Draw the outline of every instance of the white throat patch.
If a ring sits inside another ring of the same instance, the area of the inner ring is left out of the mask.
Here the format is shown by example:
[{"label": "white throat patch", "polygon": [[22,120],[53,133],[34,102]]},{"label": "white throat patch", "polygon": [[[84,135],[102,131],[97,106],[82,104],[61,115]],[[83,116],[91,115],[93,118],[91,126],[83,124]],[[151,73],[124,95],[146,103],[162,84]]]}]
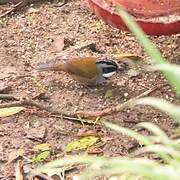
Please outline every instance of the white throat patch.
[{"label": "white throat patch", "polygon": [[108,78],[115,74],[117,72],[113,71],[115,72],[104,73],[103,76],[103,77]]}]

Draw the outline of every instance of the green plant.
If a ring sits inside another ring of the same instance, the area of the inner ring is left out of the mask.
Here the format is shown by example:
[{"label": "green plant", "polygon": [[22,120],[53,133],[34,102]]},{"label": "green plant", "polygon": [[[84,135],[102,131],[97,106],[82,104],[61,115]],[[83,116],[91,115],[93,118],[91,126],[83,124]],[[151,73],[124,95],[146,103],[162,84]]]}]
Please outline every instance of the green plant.
[{"label": "green plant", "polygon": [[[134,138],[145,145],[147,145],[143,148],[142,148],[135,153],[135,155],[139,154],[148,153],[156,153],[163,160],[163,164],[150,160],[143,158],[132,158],[128,157],[124,158],[119,157],[110,158],[90,156],[68,156],[59,160],[54,161],[47,164],[38,169],[36,169],[36,173],[52,171],[54,169],[58,167],[67,166],[73,164],[83,164],[88,165],[88,168],[83,172],[79,178],[84,180],[85,179],[90,179],[96,176],[118,176],[118,178],[131,179],[136,179],[138,176],[138,179],[148,179],[167,180],[171,179],[176,180],[180,179],[180,143],[176,140],[172,140],[158,127],[150,123],[142,123],[138,125],[147,129],[153,133],[153,136],[148,136],[146,137],[129,129],[124,128],[110,123],[105,122],[106,126],[118,132],[125,134]],[[161,144],[153,144],[158,141]]]}]

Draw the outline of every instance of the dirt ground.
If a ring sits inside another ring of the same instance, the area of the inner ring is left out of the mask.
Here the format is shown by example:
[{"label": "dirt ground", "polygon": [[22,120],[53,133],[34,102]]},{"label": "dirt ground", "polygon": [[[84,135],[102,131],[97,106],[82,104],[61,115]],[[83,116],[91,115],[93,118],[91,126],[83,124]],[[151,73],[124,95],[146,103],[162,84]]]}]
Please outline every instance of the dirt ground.
[{"label": "dirt ground", "polygon": [[[75,81],[65,73],[51,72],[37,72],[35,69],[39,63],[48,62],[57,62],[67,58],[78,56],[88,56],[92,55],[100,57],[115,53],[117,50],[123,53],[133,53],[142,56],[146,64],[149,60],[142,47],[138,43],[133,35],[127,32],[122,32],[105,24],[89,11],[85,5],[80,0],[72,1],[61,7],[58,6],[58,1],[39,3],[28,6],[17,12],[0,20],[0,88],[8,87],[5,92],[20,98],[27,97],[34,98],[35,101],[62,111],[72,112],[78,110],[100,110],[120,104],[132,98],[153,87],[165,84],[166,82],[161,74],[157,72],[143,72],[134,77],[130,77],[127,71],[120,72],[111,79],[111,83],[108,83],[104,86],[89,88],[83,86]],[[113,132],[101,125],[83,124],[76,121],[69,121],[32,107],[27,107],[26,110],[16,115],[0,119],[0,179],[14,179],[15,167],[15,161],[8,163],[9,154],[13,151],[21,148],[24,149],[26,157],[30,158],[34,155],[32,151],[33,146],[42,143],[48,143],[52,145],[53,152],[48,161],[56,158],[62,155],[67,144],[73,140],[79,132],[90,130],[97,133],[105,139],[110,139],[100,146],[101,155],[110,156],[125,156],[140,146],[135,140],[123,135]],[[168,135],[172,135],[177,124],[166,115],[149,107],[139,106],[132,108],[128,108],[117,114],[105,117],[106,120],[127,128],[136,129],[135,125],[140,122],[152,122],[160,126]],[[179,63],[180,51],[180,34],[168,36],[150,37],[166,58],[173,62]],[[173,91],[167,86],[162,86],[150,94],[151,96],[162,97],[172,102],[179,103]],[[63,51],[58,53],[52,48],[53,40],[59,36],[64,36],[65,40],[65,45]],[[91,43],[95,43],[98,51],[94,52],[89,48],[81,49],[79,48]],[[43,97],[39,97],[42,87],[46,87],[46,92]],[[10,5],[0,6],[0,10],[6,9]],[[12,102],[12,100],[0,100],[0,103]],[[138,131],[144,134],[149,134],[145,130],[139,129]],[[112,91],[111,95],[107,98],[107,91]]]}]

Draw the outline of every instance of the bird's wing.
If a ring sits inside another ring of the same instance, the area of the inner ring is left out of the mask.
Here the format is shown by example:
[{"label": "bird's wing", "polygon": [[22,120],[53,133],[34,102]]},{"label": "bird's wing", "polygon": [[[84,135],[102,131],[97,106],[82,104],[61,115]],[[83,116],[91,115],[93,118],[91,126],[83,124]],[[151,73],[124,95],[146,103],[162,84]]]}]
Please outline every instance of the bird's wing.
[{"label": "bird's wing", "polygon": [[90,57],[88,58],[76,58],[69,60],[70,61],[66,63],[67,66],[66,67],[68,72],[73,75],[79,76],[83,76],[85,78],[91,79],[95,77],[98,74],[96,64],[96,58]]}]

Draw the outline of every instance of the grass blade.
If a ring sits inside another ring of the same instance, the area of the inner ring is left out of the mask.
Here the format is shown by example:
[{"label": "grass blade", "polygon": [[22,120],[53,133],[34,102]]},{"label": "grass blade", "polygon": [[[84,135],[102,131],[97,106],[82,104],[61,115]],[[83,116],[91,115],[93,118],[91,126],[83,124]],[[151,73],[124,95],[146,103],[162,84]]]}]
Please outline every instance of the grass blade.
[{"label": "grass blade", "polygon": [[[116,7],[116,10],[117,12],[121,17],[125,23],[131,31],[133,33],[134,33],[139,41],[145,49],[148,54],[156,64],[162,64],[167,62],[161,55],[160,51],[159,51],[151,41],[151,40],[147,38],[145,33],[143,31],[138,25],[135,21],[132,16],[127,13],[122,7]],[[175,88],[178,94],[180,94],[180,89],[179,78],[175,76],[174,75],[173,73],[165,71],[163,71],[163,72],[171,85],[171,86]]]},{"label": "grass blade", "polygon": [[172,117],[178,122],[180,123],[180,107],[176,105],[170,103],[164,100],[156,98],[148,97],[144,97],[146,98],[143,98],[136,100],[135,104],[148,105],[153,106],[153,107],[158,109],[164,112],[169,114]]}]

